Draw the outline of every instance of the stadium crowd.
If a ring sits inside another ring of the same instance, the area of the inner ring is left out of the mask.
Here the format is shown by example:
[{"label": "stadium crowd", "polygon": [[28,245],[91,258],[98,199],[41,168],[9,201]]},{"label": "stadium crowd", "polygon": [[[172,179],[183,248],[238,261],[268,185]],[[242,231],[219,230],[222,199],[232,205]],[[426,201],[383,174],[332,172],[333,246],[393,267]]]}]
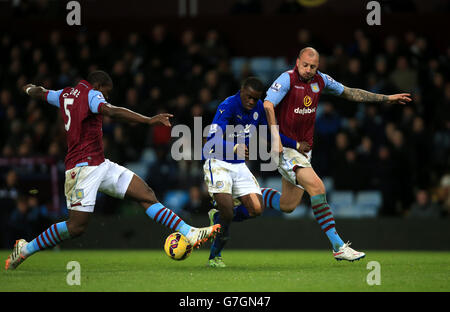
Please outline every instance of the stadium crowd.
[{"label": "stadium crowd", "polygon": [[[406,33],[401,37],[387,35],[383,41],[371,38],[359,30],[355,31],[353,43],[326,47],[306,29],[300,29],[298,37],[298,50],[306,46],[316,47],[321,54],[319,69],[345,85],[383,94],[410,92],[414,98],[412,104],[406,106],[368,105],[347,102],[335,97],[322,96],[316,123],[313,165],[320,176],[332,177],[337,190],[358,190],[377,189],[383,193],[383,207],[379,214],[395,216],[448,216],[450,209],[450,174],[449,170],[450,132],[450,47],[445,51],[436,50],[433,43],[413,32]],[[113,40],[111,32],[103,31],[96,34],[79,32],[75,40],[65,41],[59,31],[51,32],[46,42],[4,34],[0,35],[0,122],[1,126],[0,147],[1,158],[44,156],[54,157],[59,162],[60,174],[64,172],[65,134],[61,118],[55,108],[29,99],[20,92],[25,83],[32,82],[50,89],[59,89],[73,84],[93,70],[100,69],[109,72],[115,84],[111,102],[149,116],[165,111],[174,114],[172,125],[183,124],[193,127],[193,117],[202,115],[204,127],[211,122],[218,104],[228,96],[237,92],[240,80],[253,74],[245,65],[238,77],[230,70],[233,57],[220,33],[214,29],[201,36],[193,30],[185,30],[177,37],[167,32],[164,26],[156,25],[149,36],[138,33],[130,33],[125,41]],[[106,157],[121,164],[141,161],[145,151],[152,151],[156,159],[148,166],[147,181],[161,200],[170,189],[186,189],[191,197],[185,210],[204,213],[211,206],[204,186],[201,160],[175,162],[170,156],[171,139],[170,128],[159,126],[152,128],[115,123],[105,116],[103,127],[104,144]],[[45,210],[33,199],[25,200],[26,191],[20,188],[20,175],[15,175],[15,168],[2,167],[1,172],[0,200],[2,229],[8,222],[12,229],[25,218],[29,222],[45,217]],[[293,64],[296,52],[286,52],[286,64]],[[109,212],[112,208],[99,207],[96,211]],[[253,171],[259,179],[262,173]],[[276,171],[267,175],[277,176]],[[22,215],[34,213],[26,218]]]}]

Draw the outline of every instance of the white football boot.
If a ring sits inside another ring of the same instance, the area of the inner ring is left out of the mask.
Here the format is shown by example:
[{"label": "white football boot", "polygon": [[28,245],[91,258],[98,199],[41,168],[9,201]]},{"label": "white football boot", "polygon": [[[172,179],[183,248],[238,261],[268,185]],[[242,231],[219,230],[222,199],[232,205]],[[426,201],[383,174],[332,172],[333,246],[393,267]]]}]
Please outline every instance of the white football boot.
[{"label": "white football boot", "polygon": [[365,253],[356,251],[348,246],[352,245],[349,241],[342,246],[340,247],[338,252],[333,251],[333,255],[335,259],[339,261],[341,260],[345,260],[353,262],[353,261],[358,260],[365,257]]},{"label": "white football boot", "polygon": [[194,248],[198,248],[204,243],[211,239],[214,239],[216,235],[220,232],[221,225],[220,224],[216,224],[208,227],[198,228],[193,227],[190,231],[186,236],[186,237],[188,241]]},{"label": "white football boot", "polygon": [[14,246],[13,251],[8,257],[5,262],[5,270],[13,270],[17,268],[26,258],[26,257],[21,254],[21,250],[23,246],[27,244],[27,241],[23,239],[18,239],[20,240],[17,240]]}]

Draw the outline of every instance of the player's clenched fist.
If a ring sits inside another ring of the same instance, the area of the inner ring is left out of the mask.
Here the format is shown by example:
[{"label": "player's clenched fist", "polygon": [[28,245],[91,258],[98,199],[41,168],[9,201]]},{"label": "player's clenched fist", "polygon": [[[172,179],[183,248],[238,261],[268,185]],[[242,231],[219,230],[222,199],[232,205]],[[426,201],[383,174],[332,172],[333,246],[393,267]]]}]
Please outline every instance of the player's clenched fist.
[{"label": "player's clenched fist", "polygon": [[297,143],[297,148],[298,152],[299,152],[304,155],[307,156],[306,153],[308,153],[311,149],[310,144],[309,146],[308,142],[302,141]]},{"label": "player's clenched fist", "polygon": [[32,84],[28,84],[26,85],[22,88],[23,92],[28,94],[28,89],[31,88],[36,87],[36,85]]}]

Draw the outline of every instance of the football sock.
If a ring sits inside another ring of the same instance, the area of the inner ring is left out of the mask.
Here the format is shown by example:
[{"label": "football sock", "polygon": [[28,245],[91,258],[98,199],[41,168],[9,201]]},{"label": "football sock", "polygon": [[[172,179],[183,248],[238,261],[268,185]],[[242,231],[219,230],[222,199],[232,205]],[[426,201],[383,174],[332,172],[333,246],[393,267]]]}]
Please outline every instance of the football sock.
[{"label": "football sock", "polygon": [[234,208],[234,216],[232,220],[234,222],[240,222],[254,217],[250,216],[248,211],[244,205],[240,205],[235,207]]},{"label": "football sock", "polygon": [[152,205],[146,210],[146,214],[152,219],[156,222],[161,224],[165,226],[173,231],[178,231],[185,236],[187,236],[192,227],[184,222],[179,216],[169,209],[165,207],[159,202]]},{"label": "football sock", "polygon": [[330,241],[335,252],[339,250],[339,249],[344,243],[337,233],[335,227],[335,221],[333,215],[329,206],[327,202],[325,194],[318,194],[320,195],[311,196],[311,203],[314,215],[317,221],[323,230],[326,234]]},{"label": "football sock", "polygon": [[[253,216],[250,216],[248,211],[244,205],[240,205],[233,208],[233,217],[232,222],[241,222],[248,219],[253,218]],[[217,211],[214,215],[213,219],[214,223],[215,224],[221,223],[220,222],[219,216],[221,214]]]},{"label": "football sock", "polygon": [[218,256],[221,257],[221,252],[229,239],[229,224],[221,224],[222,231],[216,237],[210,249],[210,254],[209,259],[212,259]]},{"label": "football sock", "polygon": [[38,251],[53,247],[63,241],[70,238],[70,235],[67,228],[66,221],[54,224],[47,229],[29,243],[22,247],[21,252],[23,256],[27,257],[33,254]]},{"label": "football sock", "polygon": [[276,210],[281,211],[280,206],[280,201],[281,193],[278,191],[271,188],[262,188],[261,190],[265,207],[269,207]]}]

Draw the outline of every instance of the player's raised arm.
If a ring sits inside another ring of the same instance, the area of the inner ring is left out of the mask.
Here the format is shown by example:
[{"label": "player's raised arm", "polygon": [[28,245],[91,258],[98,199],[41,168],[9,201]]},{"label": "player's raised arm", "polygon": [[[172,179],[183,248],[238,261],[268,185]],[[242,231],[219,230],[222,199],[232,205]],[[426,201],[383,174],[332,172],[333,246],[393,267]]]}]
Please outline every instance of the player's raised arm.
[{"label": "player's raised arm", "polygon": [[142,123],[150,125],[162,124],[166,126],[171,126],[169,119],[174,115],[167,113],[159,114],[152,117],[145,116],[130,110],[126,108],[120,107],[115,106],[108,103],[103,103],[99,108],[99,113],[105,116],[109,116],[113,119],[125,121],[132,123]]},{"label": "player's raised arm", "polygon": [[362,103],[369,102],[381,102],[393,104],[405,104],[412,101],[409,93],[405,93],[390,95],[377,94],[360,89],[356,88],[351,88],[344,86],[344,89],[340,96],[341,97],[351,101],[362,102]]},{"label": "player's raised arm", "polygon": [[48,90],[47,90],[41,86],[37,86],[33,84],[28,84],[23,87],[23,91],[33,99],[45,101],[47,100],[47,96]]}]

